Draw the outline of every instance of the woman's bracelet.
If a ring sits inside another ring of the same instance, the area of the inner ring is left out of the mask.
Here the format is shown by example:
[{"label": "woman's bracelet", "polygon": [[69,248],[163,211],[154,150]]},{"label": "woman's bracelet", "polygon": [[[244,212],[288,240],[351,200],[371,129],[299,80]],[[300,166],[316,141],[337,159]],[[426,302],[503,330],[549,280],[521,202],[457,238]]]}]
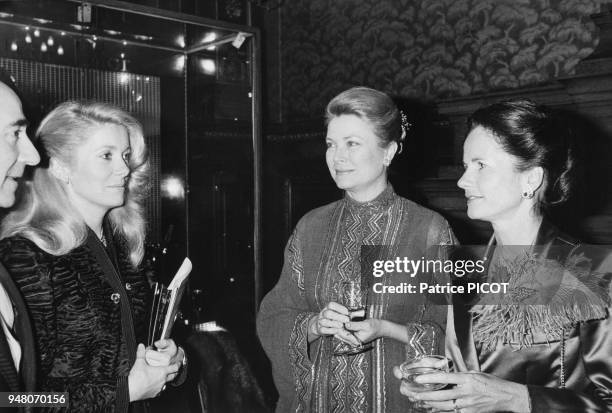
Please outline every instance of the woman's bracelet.
[{"label": "woman's bracelet", "polygon": [[179,346],[178,349],[183,352],[183,356],[181,362],[181,369],[185,367],[187,364],[187,357],[186,352],[183,348]]}]

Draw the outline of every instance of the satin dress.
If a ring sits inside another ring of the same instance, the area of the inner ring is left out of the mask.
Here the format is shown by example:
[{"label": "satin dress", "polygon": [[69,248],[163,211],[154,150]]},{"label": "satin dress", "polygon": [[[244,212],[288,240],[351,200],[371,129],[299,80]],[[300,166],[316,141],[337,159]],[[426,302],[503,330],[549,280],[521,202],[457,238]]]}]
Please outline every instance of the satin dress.
[{"label": "satin dress", "polygon": [[[612,277],[612,255],[607,249],[584,245],[559,231],[545,220],[539,230],[533,256],[533,266],[546,264],[546,268],[556,268],[549,263],[557,263],[564,271],[553,271],[521,284],[526,293],[539,297],[532,305],[516,306],[512,309],[498,305],[468,307],[456,296],[453,304],[454,332],[447,333],[449,351],[458,370],[474,370],[492,374],[503,379],[527,385],[532,412],[570,412],[591,413],[612,411],[612,319],[610,315],[610,281]],[[489,272],[485,275],[489,281],[497,281],[505,277]],[[534,282],[545,288],[539,291],[533,288]],[[523,272],[529,272],[531,268],[521,267]]]}]

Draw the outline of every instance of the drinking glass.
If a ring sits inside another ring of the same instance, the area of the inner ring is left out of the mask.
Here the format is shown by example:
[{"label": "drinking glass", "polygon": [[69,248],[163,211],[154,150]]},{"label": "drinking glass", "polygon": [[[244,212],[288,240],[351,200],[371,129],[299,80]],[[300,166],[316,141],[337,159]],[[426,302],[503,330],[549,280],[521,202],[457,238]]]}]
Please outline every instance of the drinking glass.
[{"label": "drinking glass", "polygon": [[431,355],[429,356],[423,356],[417,359],[413,359],[405,362],[400,365],[400,370],[402,374],[402,380],[407,386],[409,391],[416,392],[421,392],[439,390],[447,385],[443,383],[430,383],[424,384],[415,382],[415,378],[424,374],[449,371],[449,361],[445,356],[435,355]]},{"label": "drinking glass", "polygon": [[[342,283],[341,281],[338,292],[338,300],[339,304],[344,305],[349,311],[349,318],[353,321],[363,321],[366,317],[366,311],[367,291],[362,290],[361,283],[358,281],[347,281]],[[336,348],[333,355],[351,355],[358,354],[371,349],[373,344],[369,343],[365,344],[361,343],[357,346],[353,346],[342,341]]]},{"label": "drinking glass", "polygon": [[[407,323],[406,328],[408,339],[408,343],[406,346],[406,361],[400,365],[400,370],[404,387],[413,392],[435,391],[443,388],[447,385],[443,383],[438,383],[422,384],[415,381],[415,378],[421,375],[438,372],[449,372],[449,360],[444,356],[438,354],[444,351],[445,338],[443,329],[435,323],[427,321]],[[422,413],[427,413],[433,410],[428,409],[422,401],[417,401],[414,405],[415,412]]]}]

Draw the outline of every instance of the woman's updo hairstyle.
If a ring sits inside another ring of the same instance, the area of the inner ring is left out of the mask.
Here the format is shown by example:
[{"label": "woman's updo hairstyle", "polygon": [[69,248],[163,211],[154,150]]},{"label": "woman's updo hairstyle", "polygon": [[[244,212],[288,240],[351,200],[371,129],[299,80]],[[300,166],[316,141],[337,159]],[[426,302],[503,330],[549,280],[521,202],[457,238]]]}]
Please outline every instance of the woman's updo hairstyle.
[{"label": "woman's updo hairstyle", "polygon": [[365,87],[354,87],[335,96],[328,104],[326,108],[326,124],[336,117],[344,115],[354,115],[367,122],[372,126],[374,132],[379,138],[382,147],[387,147],[391,142],[395,141],[398,145],[398,149],[397,153],[401,153],[402,143],[405,139],[407,130],[410,126],[391,98],[386,94],[377,90]]},{"label": "woman's updo hairstyle", "polygon": [[551,109],[526,99],[514,99],[490,105],[479,109],[468,119],[469,131],[480,126],[492,133],[506,152],[516,157],[518,161],[516,167],[518,171],[524,171],[534,167],[541,167],[544,171],[544,179],[542,187],[536,191],[537,202],[535,209],[539,212],[545,211],[548,207],[566,202],[572,194],[575,186],[576,161],[572,130],[564,119]]}]

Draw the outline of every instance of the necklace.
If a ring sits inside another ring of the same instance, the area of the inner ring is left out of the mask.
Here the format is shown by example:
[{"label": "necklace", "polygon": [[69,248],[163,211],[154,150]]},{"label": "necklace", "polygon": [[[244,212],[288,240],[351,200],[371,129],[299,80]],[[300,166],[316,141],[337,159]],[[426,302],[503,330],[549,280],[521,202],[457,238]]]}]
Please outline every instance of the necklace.
[{"label": "necklace", "polygon": [[100,236],[99,237],[100,240],[102,244],[106,247],[107,247],[107,241],[105,236],[103,232],[102,232]]}]

